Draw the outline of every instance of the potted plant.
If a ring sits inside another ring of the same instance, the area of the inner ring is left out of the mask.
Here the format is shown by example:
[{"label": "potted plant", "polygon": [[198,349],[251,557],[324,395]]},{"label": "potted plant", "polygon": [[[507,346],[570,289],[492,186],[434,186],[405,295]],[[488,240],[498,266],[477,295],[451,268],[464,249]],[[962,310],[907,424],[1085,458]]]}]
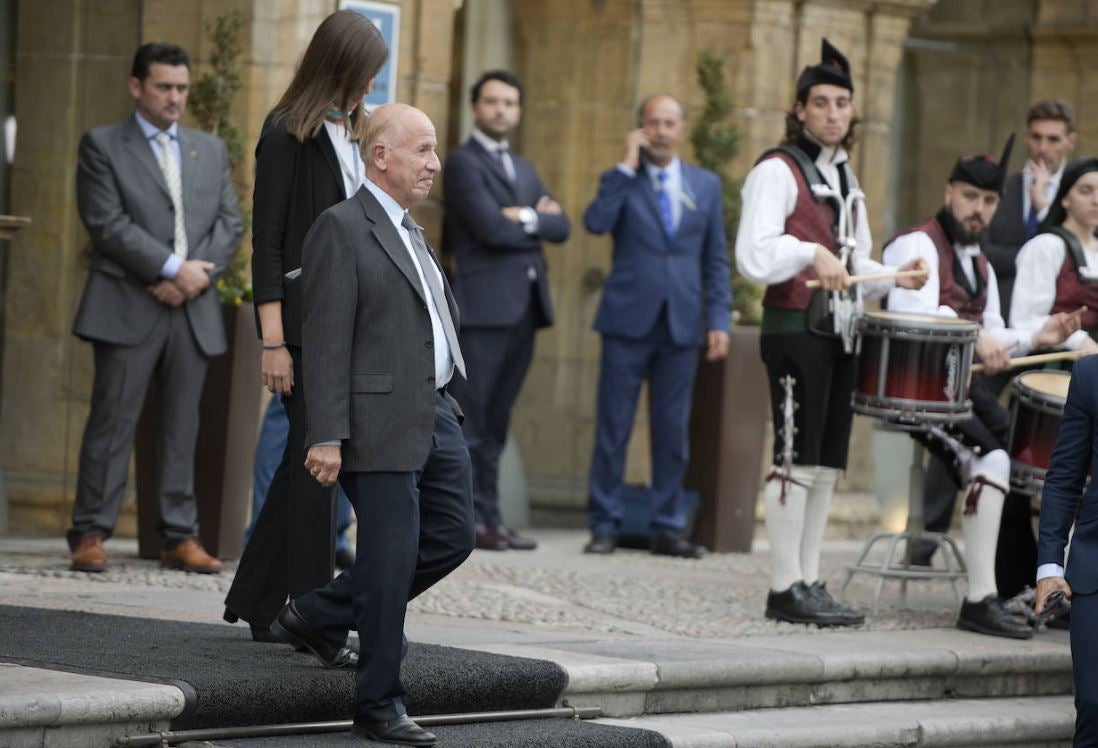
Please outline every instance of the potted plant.
[{"label": "potted plant", "polygon": [[733,303],[733,324],[729,354],[724,361],[708,362],[701,353],[694,392],[690,428],[691,457],[685,480],[687,487],[699,493],[700,507],[693,539],[714,551],[750,552],[755,522],[755,508],[763,463],[763,453],[767,422],[770,417],[768,381],[759,354],[759,323],[761,319],[761,289],[736,272],[734,245],[739,218],[741,180],[728,177],[727,167],[739,151],[740,135],[737,127],[729,120],[731,105],[723,73],[724,59],[709,50],[700,51],[696,68],[700,85],[705,95],[705,108],[690,134],[697,162],[718,174],[722,184],[725,231],[732,271]]},{"label": "potted plant", "polygon": [[[255,333],[251,283],[249,275],[250,255],[241,247],[217,280],[216,291],[221,299],[228,349],[227,354],[210,359],[200,407],[200,426],[195,460],[194,489],[198,504],[200,537],[208,552],[223,559],[239,557],[248,513],[254,453],[263,392],[260,386],[260,345]],[[245,21],[240,10],[230,11],[205,26],[212,43],[208,68],[193,85],[188,106],[199,127],[220,137],[225,143],[232,168],[242,162],[244,138],[231,116],[233,98],[240,87],[239,60],[243,50],[238,37]],[[154,386],[150,387],[139,427],[136,454],[139,555],[146,559],[160,556],[160,542],[156,527],[157,457],[157,430]],[[240,207],[246,233],[250,225],[250,207],[241,195]]]}]

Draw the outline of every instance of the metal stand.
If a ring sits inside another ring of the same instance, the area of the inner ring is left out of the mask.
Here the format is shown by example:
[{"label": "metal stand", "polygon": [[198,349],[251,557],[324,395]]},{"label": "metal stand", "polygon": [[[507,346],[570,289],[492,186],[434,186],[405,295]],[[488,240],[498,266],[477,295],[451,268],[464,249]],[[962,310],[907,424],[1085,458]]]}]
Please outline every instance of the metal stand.
[{"label": "metal stand", "polygon": [[[907,583],[912,580],[946,580],[950,582],[957,604],[961,602],[956,579],[965,577],[967,573],[963,558],[955,542],[947,534],[925,531],[923,491],[924,481],[923,447],[914,441],[912,462],[909,473],[909,511],[906,529],[902,532],[878,532],[869,539],[856,563],[848,567],[846,578],[839,592],[839,600],[843,600],[848,585],[856,573],[864,573],[878,577],[873,599],[872,614],[878,616],[880,599],[886,579],[900,579],[900,603],[903,608],[907,606]],[[917,541],[928,541],[940,548],[946,569],[919,566],[911,564],[913,543]],[[877,542],[887,543],[883,561],[876,563],[866,561]]]}]

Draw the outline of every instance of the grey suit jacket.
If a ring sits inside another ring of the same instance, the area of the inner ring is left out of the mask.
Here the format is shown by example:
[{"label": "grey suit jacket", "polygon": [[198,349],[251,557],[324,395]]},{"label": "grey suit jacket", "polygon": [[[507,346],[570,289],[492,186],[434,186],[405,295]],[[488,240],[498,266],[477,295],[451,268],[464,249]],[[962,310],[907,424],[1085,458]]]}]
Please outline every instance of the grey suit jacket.
[{"label": "grey suit jacket", "polygon": [[[306,445],[342,440],[342,470],[356,472],[404,472],[423,468],[431,448],[435,419],[436,384],[434,374],[433,334],[424,290],[407,249],[381,204],[364,186],[355,196],[322,212],[306,236],[302,252],[303,333],[303,387],[307,414]],[[460,324],[457,306],[444,276],[444,291],[455,325]],[[456,402],[446,395],[457,416],[462,417]]]},{"label": "grey suit jacket", "polygon": [[[91,267],[74,322],[74,333],[83,339],[121,345],[137,345],[147,337],[160,315],[168,310],[148,292],[147,285],[157,280],[174,242],[174,212],[168,187],[153,152],[134,118],[130,117],[120,123],[99,127],[86,132],[80,141],[76,185],[79,212],[91,239]],[[225,146],[217,137],[181,126],[178,135],[182,158],[181,175],[189,259],[209,260],[221,271],[234,254],[243,231]],[[207,356],[222,354],[227,348],[219,302],[212,286],[184,306],[197,343]]]},{"label": "grey suit jacket", "polygon": [[1007,178],[1000,204],[989,226],[984,252],[995,271],[999,290],[1002,315],[1009,322],[1010,306],[1015,275],[1015,261],[1017,253],[1026,240],[1023,210],[1023,178],[1020,172]]}]

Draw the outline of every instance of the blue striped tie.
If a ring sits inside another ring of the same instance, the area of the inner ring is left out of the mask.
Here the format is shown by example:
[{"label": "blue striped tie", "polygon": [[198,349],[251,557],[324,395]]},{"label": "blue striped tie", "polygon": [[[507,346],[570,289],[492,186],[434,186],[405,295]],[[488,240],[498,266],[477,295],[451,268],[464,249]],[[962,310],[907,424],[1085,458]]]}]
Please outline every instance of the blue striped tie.
[{"label": "blue striped tie", "polygon": [[674,221],[671,203],[671,197],[666,187],[666,181],[669,176],[665,170],[661,170],[657,173],[657,177],[660,183],[659,196],[659,205],[661,217],[665,232],[668,237],[674,236]]}]

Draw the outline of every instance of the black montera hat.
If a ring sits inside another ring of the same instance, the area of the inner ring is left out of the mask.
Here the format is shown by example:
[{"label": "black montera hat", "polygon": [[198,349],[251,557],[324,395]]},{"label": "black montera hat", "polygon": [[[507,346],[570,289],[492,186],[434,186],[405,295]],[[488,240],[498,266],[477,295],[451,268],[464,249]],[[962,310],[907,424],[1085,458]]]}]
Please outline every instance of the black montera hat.
[{"label": "black montera hat", "polygon": [[850,73],[850,66],[846,57],[824,37],[821,42],[821,62],[814,66],[805,67],[798,78],[797,83],[797,92],[798,98],[813,86],[821,84],[830,84],[845,88],[853,93],[854,88]]},{"label": "black montera hat", "polygon": [[1072,162],[1064,168],[1057,194],[1050,206],[1046,217],[1042,224],[1042,228],[1061,225],[1067,217],[1066,209],[1062,206],[1062,202],[1076,182],[1084,175],[1088,173],[1098,171],[1098,158],[1092,157],[1084,157]]},{"label": "black montera hat", "polygon": [[1014,140],[1013,132],[1006,142],[1000,159],[996,162],[991,155],[963,156],[958,159],[949,178],[949,182],[962,181],[983,189],[991,190],[1001,193],[1005,181]]}]

